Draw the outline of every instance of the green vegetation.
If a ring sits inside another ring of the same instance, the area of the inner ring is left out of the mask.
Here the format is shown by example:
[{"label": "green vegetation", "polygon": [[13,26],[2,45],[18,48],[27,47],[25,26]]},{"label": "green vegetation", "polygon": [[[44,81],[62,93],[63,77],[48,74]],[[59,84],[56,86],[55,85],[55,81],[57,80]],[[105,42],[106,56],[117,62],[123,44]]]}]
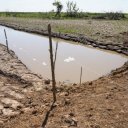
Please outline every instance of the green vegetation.
[{"label": "green vegetation", "polygon": [[49,12],[0,12],[0,17],[12,17],[25,18],[29,18],[46,19],[100,19],[111,20],[115,20],[128,19],[128,14],[125,14],[121,12],[114,12],[98,13],[94,13],[84,12],[80,11],[79,7],[78,7],[76,2],[69,0],[66,4],[66,12],[62,12],[63,6],[64,6],[61,2],[60,0],[56,0],[51,4],[56,7],[56,12],[53,11],[55,10],[53,10]]},{"label": "green vegetation", "polygon": [[55,29],[56,32],[66,33],[75,34],[78,32],[77,30],[72,28],[70,29],[64,26],[57,26]]},{"label": "green vegetation", "polygon": [[103,13],[94,13],[82,12],[78,12],[76,13],[72,11],[68,11],[68,13],[66,12],[61,12],[61,16],[60,17],[56,16],[56,12],[50,11],[52,12],[0,12],[0,17],[12,17],[27,18],[31,18],[46,19],[100,19],[113,20],[128,19],[128,14],[126,14],[119,12],[113,13],[115,12]]},{"label": "green vegetation", "polygon": [[42,18],[49,19],[54,17],[55,15],[55,13],[53,12],[0,12],[0,16],[3,17],[13,17],[26,18]]},{"label": "green vegetation", "polygon": [[124,14],[120,12],[114,12],[116,13],[112,12],[108,12],[106,13],[102,13],[97,15],[92,18],[97,19],[103,19],[116,20],[125,19],[126,18]]}]

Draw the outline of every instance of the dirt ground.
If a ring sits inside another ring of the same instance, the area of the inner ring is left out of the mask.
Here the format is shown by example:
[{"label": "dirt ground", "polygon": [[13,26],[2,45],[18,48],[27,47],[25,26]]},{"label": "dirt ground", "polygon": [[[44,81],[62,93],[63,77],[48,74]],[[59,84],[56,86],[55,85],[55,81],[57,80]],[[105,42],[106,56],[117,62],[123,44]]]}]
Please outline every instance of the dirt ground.
[{"label": "dirt ground", "polygon": [[77,85],[72,85],[66,86],[61,84],[57,85],[57,102],[52,106],[52,110],[49,111],[52,104],[52,93],[51,84],[47,85],[44,79],[28,70],[26,66],[17,58],[15,54],[11,51],[11,55],[7,53],[7,49],[4,45],[0,45],[0,128],[41,128],[42,122],[46,128],[69,128],[67,127],[73,128],[77,127],[78,128],[128,128],[128,61],[120,68],[116,70],[111,72],[109,75],[102,77],[97,80],[90,82],[83,83],[81,86]]},{"label": "dirt ground", "polygon": [[[51,83],[46,85],[46,80],[39,75],[32,73],[17,57],[12,50],[9,55],[5,46],[0,44],[0,128],[41,128],[42,122],[46,128],[76,128],[74,127],[81,128],[128,128],[128,61],[120,68],[116,70],[111,72],[109,75],[102,77],[97,80],[90,82],[83,83],[81,86],[73,84],[74,85],[69,85],[57,84],[57,102],[52,107],[52,92]],[[71,34],[78,36],[81,34],[83,34],[97,41],[100,41],[105,44],[109,43],[112,44],[116,44],[123,51],[128,52],[128,26],[127,21],[113,21],[81,20],[83,21],[77,20],[50,20],[30,19],[4,18],[0,18],[0,23],[6,24],[23,29],[34,30],[38,32],[45,30],[48,23],[52,24],[53,31]]]}]

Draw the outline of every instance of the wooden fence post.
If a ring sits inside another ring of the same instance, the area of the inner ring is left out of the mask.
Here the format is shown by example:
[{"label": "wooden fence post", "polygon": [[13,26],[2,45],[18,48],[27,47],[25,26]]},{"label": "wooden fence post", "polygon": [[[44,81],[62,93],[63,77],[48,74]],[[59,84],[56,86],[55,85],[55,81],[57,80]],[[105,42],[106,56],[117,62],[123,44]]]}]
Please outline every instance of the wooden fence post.
[{"label": "wooden fence post", "polygon": [[9,54],[8,42],[6,31],[4,28],[4,32],[6,41],[7,50]]},{"label": "wooden fence post", "polygon": [[81,86],[82,74],[82,67],[81,65],[80,77],[80,84]]},{"label": "wooden fence post", "polygon": [[56,44],[55,56],[54,59],[54,72],[55,70],[55,66],[57,54],[58,46],[58,41]]},{"label": "wooden fence post", "polygon": [[49,41],[50,53],[51,67],[52,79],[53,93],[53,101],[55,104],[56,100],[56,84],[55,77],[55,73],[54,70],[55,72],[54,68],[55,70],[54,66],[55,67],[53,59],[53,54],[52,41],[51,30],[51,26],[49,23],[48,27]]}]

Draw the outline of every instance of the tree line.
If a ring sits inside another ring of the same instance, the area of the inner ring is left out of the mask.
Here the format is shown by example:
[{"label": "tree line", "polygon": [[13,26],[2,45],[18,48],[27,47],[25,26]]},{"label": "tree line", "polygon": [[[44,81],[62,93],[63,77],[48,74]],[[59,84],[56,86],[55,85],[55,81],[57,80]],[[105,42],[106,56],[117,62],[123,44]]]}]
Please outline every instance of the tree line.
[{"label": "tree line", "polygon": [[[66,14],[67,17],[74,17],[81,18],[85,16],[83,12],[81,11],[80,13],[80,10],[77,5],[77,3],[72,1],[68,1],[66,4],[67,7]],[[98,15],[93,16],[92,20],[93,19],[104,19],[117,20],[126,18],[124,14],[121,12],[108,12],[106,13],[97,13]],[[56,6],[56,13],[55,17],[61,17],[61,13],[63,8],[63,3],[62,5],[61,1],[55,0],[56,1],[52,4],[55,6]]]},{"label": "tree line", "polygon": [[100,13],[96,13],[82,12],[78,6],[76,2],[72,1],[70,1],[66,2],[66,12],[63,12],[63,8],[64,6],[61,1],[57,0],[56,0],[51,4],[56,7],[56,11],[53,10],[48,12],[8,12],[10,11],[6,12],[0,12],[0,16],[3,17],[17,17],[30,18],[34,18],[51,19],[72,19],[70,18],[77,19],[75,18],[80,19],[98,19],[115,20],[126,19],[128,18],[128,14],[125,14],[121,12],[112,12]]}]

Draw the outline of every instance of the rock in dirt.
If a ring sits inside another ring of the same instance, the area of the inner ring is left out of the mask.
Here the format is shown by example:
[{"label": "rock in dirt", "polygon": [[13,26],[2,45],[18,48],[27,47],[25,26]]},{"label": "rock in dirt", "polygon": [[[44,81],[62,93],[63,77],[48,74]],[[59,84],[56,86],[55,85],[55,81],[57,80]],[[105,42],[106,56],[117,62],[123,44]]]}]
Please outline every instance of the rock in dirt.
[{"label": "rock in dirt", "polygon": [[50,79],[46,80],[43,82],[47,85],[50,84],[50,80],[48,80]]},{"label": "rock in dirt", "polygon": [[20,114],[20,112],[11,110],[12,109],[3,109],[2,111],[5,116],[15,116],[19,114]]},{"label": "rock in dirt", "polygon": [[14,109],[16,109],[20,106],[22,106],[22,104],[15,100],[13,100],[9,98],[4,98],[0,101],[3,103],[7,105],[8,105]]},{"label": "rock in dirt", "polygon": [[0,104],[0,110],[2,110],[4,108],[2,104]]},{"label": "rock in dirt", "polygon": [[65,115],[62,117],[62,121],[66,123],[67,124],[69,125],[67,126],[72,126],[77,127],[77,124],[78,122],[76,118],[69,115]]}]

